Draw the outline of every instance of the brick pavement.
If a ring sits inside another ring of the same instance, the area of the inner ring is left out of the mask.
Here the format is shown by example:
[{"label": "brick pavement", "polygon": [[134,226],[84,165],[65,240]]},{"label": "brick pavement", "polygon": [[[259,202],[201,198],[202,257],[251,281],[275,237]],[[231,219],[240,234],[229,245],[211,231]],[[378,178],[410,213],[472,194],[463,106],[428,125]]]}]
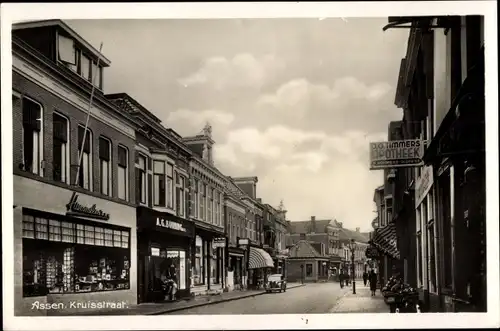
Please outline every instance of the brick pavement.
[{"label": "brick pavement", "polygon": [[369,287],[365,287],[364,285],[358,286],[358,282],[356,282],[356,294],[352,294],[352,287],[348,287],[349,290],[339,300],[330,312],[335,313],[389,313],[389,308],[385,302],[381,293],[378,290],[375,297],[372,297]]},{"label": "brick pavement", "polygon": [[[147,303],[131,306],[125,309],[113,309],[88,312],[82,312],[71,314],[76,316],[113,315],[158,315],[182,310],[197,307],[235,300],[261,295],[267,293],[263,290],[255,290],[241,291],[235,290],[235,291],[223,293],[218,295],[199,296],[188,300],[180,300],[175,302],[155,303]],[[298,283],[288,283],[287,290],[306,285]]]}]

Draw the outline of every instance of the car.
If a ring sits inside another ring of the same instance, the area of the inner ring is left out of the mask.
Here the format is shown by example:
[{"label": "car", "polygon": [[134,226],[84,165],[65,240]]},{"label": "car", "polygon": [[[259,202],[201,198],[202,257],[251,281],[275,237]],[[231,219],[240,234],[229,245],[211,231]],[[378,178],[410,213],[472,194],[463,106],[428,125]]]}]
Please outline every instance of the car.
[{"label": "car", "polygon": [[272,274],[268,276],[268,278],[265,287],[266,292],[270,293],[276,291],[282,292],[286,292],[287,284],[287,282],[284,276],[280,274]]}]

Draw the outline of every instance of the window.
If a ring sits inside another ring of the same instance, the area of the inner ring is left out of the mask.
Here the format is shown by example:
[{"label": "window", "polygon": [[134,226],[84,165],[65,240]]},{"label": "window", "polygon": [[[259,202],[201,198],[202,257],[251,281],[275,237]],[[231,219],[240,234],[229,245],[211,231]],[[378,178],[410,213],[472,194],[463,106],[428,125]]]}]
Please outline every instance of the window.
[{"label": "window", "polygon": [[306,264],[306,277],[311,277],[313,273],[313,265],[311,264]]},{"label": "window", "polygon": [[165,161],[154,161],[154,206],[166,207],[166,196],[165,165]]},{"label": "window", "polygon": [[122,146],[118,146],[118,173],[117,171],[118,179],[118,199],[128,200],[128,194],[129,196],[128,187],[128,150]]},{"label": "window", "polygon": [[53,179],[56,181],[67,183],[69,184],[69,148],[68,139],[69,127],[67,118],[63,117],[63,116],[53,112]]},{"label": "window", "polygon": [[185,178],[176,172],[176,207],[177,215],[183,217],[185,214]]},{"label": "window", "polygon": [[213,223],[213,190],[212,188],[208,188],[207,205],[207,222],[212,223]]},{"label": "window", "polygon": [[194,179],[194,183],[193,190],[194,190],[193,194],[191,212],[192,210],[192,216],[196,218],[198,218],[199,214],[199,181],[198,179]]},{"label": "window", "polygon": [[186,253],[184,250],[172,249],[163,249],[155,247],[152,247],[152,252],[151,261],[153,266],[150,270],[150,277],[162,280],[172,279],[177,283],[180,290],[186,289],[187,280],[186,265]]},{"label": "window", "polygon": [[79,147],[79,154],[81,157],[81,163],[79,168],[78,181],[79,186],[85,189],[92,190],[92,134],[89,129],[85,130],[85,128],[81,126],[78,127]]},{"label": "window", "polygon": [[99,66],[98,67],[96,62],[92,62],[92,76],[93,74],[92,81],[93,85],[94,85],[99,88],[102,88],[102,81],[101,77],[102,67]]},{"label": "window", "polygon": [[77,72],[78,63],[77,52],[74,44],[74,40],[58,34],[58,49],[59,61],[63,62],[67,66],[71,69]]},{"label": "window", "polygon": [[[37,217],[24,214],[23,221],[23,297],[47,295],[49,293],[72,293],[129,289],[130,285],[129,276],[130,259],[129,230],[110,229],[47,218]],[[111,242],[106,242],[103,233],[109,231],[115,235]]]},{"label": "window", "polygon": [[112,186],[111,163],[111,141],[108,139],[100,136],[99,141],[99,149],[100,171],[100,177],[101,193],[105,195],[112,196]]},{"label": "window", "polygon": [[206,215],[205,211],[205,207],[206,193],[207,185],[200,182],[201,191],[200,196],[200,219],[205,221],[206,220],[205,215]]},{"label": "window", "polygon": [[173,167],[171,164],[167,164],[167,207],[171,209],[173,209],[173,193],[174,195],[173,186]]},{"label": "window", "polygon": [[219,194],[215,189],[213,193],[215,202],[214,201],[215,215],[214,224],[221,226],[220,219],[220,198]]},{"label": "window", "polygon": [[147,159],[144,155],[139,154],[137,158],[136,172],[137,190],[137,200],[139,203],[146,204],[147,202],[147,190],[146,169]]},{"label": "window", "polygon": [[83,78],[89,81],[91,81],[91,61],[89,57],[84,54],[81,54],[80,67],[80,73]]},{"label": "window", "polygon": [[41,175],[41,171],[42,145],[43,136],[42,133],[42,121],[43,123],[42,109],[41,105],[30,99],[22,97],[23,123],[23,169],[38,175]]}]

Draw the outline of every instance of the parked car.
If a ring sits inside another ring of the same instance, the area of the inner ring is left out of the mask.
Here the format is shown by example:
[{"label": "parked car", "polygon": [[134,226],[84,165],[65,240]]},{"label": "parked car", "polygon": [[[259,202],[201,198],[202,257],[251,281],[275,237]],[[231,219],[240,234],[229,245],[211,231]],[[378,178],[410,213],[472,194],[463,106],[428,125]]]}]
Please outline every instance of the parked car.
[{"label": "parked car", "polygon": [[287,282],[283,275],[279,274],[273,274],[268,276],[268,279],[265,285],[265,288],[266,292],[270,293],[276,291],[282,292],[286,292],[287,284]]}]

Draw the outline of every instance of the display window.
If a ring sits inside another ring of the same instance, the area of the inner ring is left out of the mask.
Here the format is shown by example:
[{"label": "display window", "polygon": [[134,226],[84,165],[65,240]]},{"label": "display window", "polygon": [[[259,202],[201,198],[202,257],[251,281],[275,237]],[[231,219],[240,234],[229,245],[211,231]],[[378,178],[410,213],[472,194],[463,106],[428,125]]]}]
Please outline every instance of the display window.
[{"label": "display window", "polygon": [[74,293],[130,289],[130,229],[107,228],[100,224],[96,225],[81,224],[70,221],[62,221],[54,219],[23,215],[23,296],[41,296],[52,293]]},{"label": "display window", "polygon": [[186,257],[186,251],[179,249],[170,249],[172,248],[165,249],[157,247],[151,247],[151,260],[152,268],[150,269],[152,273],[153,284],[164,284],[167,280],[171,280],[176,283],[179,290],[183,290],[186,289],[187,283],[187,279],[186,266],[187,262]]}]

